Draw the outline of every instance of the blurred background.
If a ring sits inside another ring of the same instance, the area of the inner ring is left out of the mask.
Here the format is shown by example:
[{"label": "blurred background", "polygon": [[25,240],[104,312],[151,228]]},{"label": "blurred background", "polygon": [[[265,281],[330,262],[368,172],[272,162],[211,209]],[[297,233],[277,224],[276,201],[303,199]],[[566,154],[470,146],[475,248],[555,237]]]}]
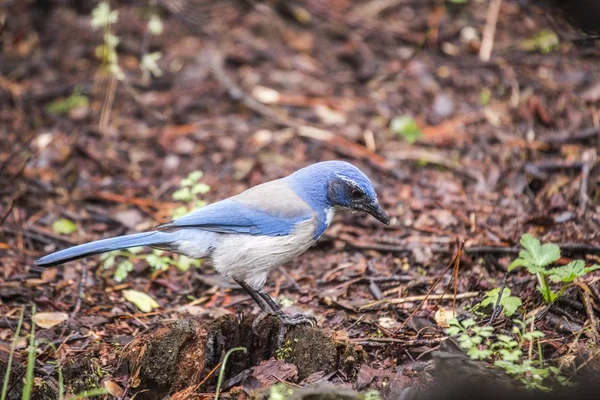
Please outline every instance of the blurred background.
[{"label": "blurred background", "polygon": [[[347,329],[351,338],[410,329],[401,322],[414,311],[415,302],[377,312],[353,313],[360,302],[425,294],[466,239],[458,293],[488,290],[498,286],[524,232],[557,244],[568,254],[584,254],[593,262],[600,253],[598,151],[600,128],[600,87],[598,34],[600,6],[598,1],[456,0],[264,0],[150,0],[146,1],[2,0],[0,12],[0,311],[10,319],[0,322],[0,345],[11,339],[18,307],[35,299],[41,309],[108,320],[70,320],[70,328],[86,335],[93,330],[104,347],[113,336],[131,337],[167,319],[219,310],[231,314],[245,295],[210,271],[182,259],[150,260],[131,255],[89,261],[88,273],[77,262],[60,269],[40,270],[32,260],[50,251],[94,239],[150,228],[186,210],[239,193],[250,186],[284,176],[305,165],[322,160],[345,159],[361,167],[373,181],[393,223],[387,228],[359,215],[339,216],[318,246],[276,275],[270,289],[299,307],[314,308],[321,323],[333,329]],[[409,352],[399,343],[366,347],[373,367],[392,372],[432,347],[424,343]],[[123,300],[119,291],[127,287],[150,292],[165,311],[116,325],[109,315],[136,315],[140,310]],[[436,325],[430,309],[424,308],[421,323]],[[524,280],[520,292],[535,293],[535,281]],[[57,328],[46,336],[60,343],[66,333]],[[363,277],[406,277],[377,284]],[[115,359],[103,358],[102,367],[114,373]],[[444,293],[449,278],[445,279],[432,293]],[[422,326],[413,326],[407,337],[413,339]],[[378,387],[366,377],[360,388]],[[574,323],[585,324],[584,311],[578,320],[573,312]],[[334,378],[356,386],[356,379]],[[60,358],[49,350],[46,359]]]}]

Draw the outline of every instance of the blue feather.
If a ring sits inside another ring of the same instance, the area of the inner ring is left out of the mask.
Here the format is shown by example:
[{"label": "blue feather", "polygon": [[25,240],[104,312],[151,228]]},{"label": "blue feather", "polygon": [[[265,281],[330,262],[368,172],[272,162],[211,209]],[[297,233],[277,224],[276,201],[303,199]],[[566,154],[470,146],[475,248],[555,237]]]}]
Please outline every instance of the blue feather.
[{"label": "blue feather", "polygon": [[171,233],[153,231],[110,238],[87,243],[69,248],[45,256],[35,261],[38,266],[48,267],[64,263],[73,260],[96,254],[133,247],[146,246],[152,246],[170,243],[172,239]]},{"label": "blue feather", "polygon": [[289,235],[293,230],[296,224],[309,219],[312,215],[304,213],[293,215],[276,215],[233,199],[228,199],[223,201],[206,206],[174,221],[159,226],[159,228],[165,230],[191,227],[214,232],[227,234],[232,233],[272,236],[280,236]]}]

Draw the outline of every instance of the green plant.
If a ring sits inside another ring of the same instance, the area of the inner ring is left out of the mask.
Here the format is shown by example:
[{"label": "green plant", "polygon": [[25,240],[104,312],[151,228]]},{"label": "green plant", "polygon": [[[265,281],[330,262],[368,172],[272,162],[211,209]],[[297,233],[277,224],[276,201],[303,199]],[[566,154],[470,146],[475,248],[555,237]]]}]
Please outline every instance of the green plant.
[{"label": "green plant", "polygon": [[457,336],[457,339],[460,345],[467,353],[470,358],[476,360],[487,360],[493,353],[491,349],[491,337],[493,334],[493,327],[484,327],[478,326],[475,320],[471,319],[467,319],[463,321],[459,321],[455,318],[451,318],[448,322],[450,326],[447,330],[447,333],[452,336]]},{"label": "green plant", "polygon": [[77,85],[69,97],[56,100],[52,102],[46,106],[46,110],[52,113],[57,114],[67,114],[73,109],[80,107],[85,107],[89,105],[89,101],[88,97],[82,94],[82,89]]},{"label": "green plant", "polygon": [[[551,303],[555,301],[558,296],[563,294],[568,285],[576,279],[594,270],[600,269],[600,265],[594,265],[586,268],[584,260],[575,260],[564,266],[549,268],[547,267],[559,260],[561,256],[559,247],[554,244],[546,244],[542,245],[539,240],[528,234],[524,234],[520,241],[523,248],[520,252],[518,258],[514,260],[508,268],[509,272],[518,267],[524,267],[528,272],[537,276],[539,284],[538,289],[547,303]],[[548,280],[563,284],[558,293],[551,289]]]},{"label": "green plant", "polygon": [[[192,259],[183,255],[166,255],[162,250],[154,249],[149,253],[142,253],[143,247],[138,247],[125,250],[119,250],[103,254],[101,257],[105,269],[115,268],[114,278],[116,282],[121,282],[125,280],[130,272],[134,270],[134,262],[141,260],[146,261],[154,271],[163,271],[172,265],[176,266],[180,271],[185,272],[192,266],[197,267],[201,266],[201,260]],[[186,205],[175,208],[172,214],[173,220],[186,214],[192,209],[199,208],[206,205],[206,201],[202,199],[202,195],[210,192],[210,186],[199,181],[203,178],[203,171],[194,171],[181,181],[180,188],[173,193],[172,197],[174,200],[186,202]]]},{"label": "green plant", "polygon": [[509,317],[513,315],[522,304],[522,300],[516,296],[512,296],[509,288],[504,288],[499,303],[498,303],[498,299],[500,292],[500,288],[496,288],[486,292],[481,302],[475,304],[472,310],[476,312],[483,308],[486,308],[490,306],[494,307],[497,303],[503,308],[505,315]]},{"label": "green plant", "polygon": [[390,131],[404,138],[405,141],[410,144],[414,144],[422,135],[422,133],[418,126],[416,122],[413,117],[407,116],[399,116],[392,119],[390,123]]},{"label": "green plant", "polygon": [[66,218],[62,218],[55,220],[52,225],[52,228],[55,233],[59,234],[68,235],[73,233],[77,230],[77,226],[75,223],[70,220]]},{"label": "green plant", "polygon": [[214,400],[218,400],[220,392],[220,388],[221,388],[226,366],[226,364],[230,355],[234,352],[238,351],[242,351],[247,354],[247,349],[244,347],[236,347],[234,348],[229,349],[225,355],[221,365],[218,378],[217,383],[216,391]]},{"label": "green plant", "polygon": [[186,206],[177,207],[172,213],[172,218],[175,219],[187,214],[192,209],[199,208],[206,205],[206,201],[202,199],[201,195],[208,193],[210,190],[210,186],[199,181],[203,178],[203,172],[198,170],[191,173],[180,182],[180,189],[174,192],[172,196],[173,200],[187,202]]},{"label": "green plant", "polygon": [[[276,351],[276,356],[278,360],[285,360],[291,355],[292,349],[292,345],[290,341],[286,340]],[[294,339],[295,343],[296,342],[298,340]]]},{"label": "green plant", "polygon": [[543,29],[536,34],[532,38],[521,41],[520,46],[521,49],[529,52],[538,51],[544,54],[550,53],[558,49],[560,42],[558,35],[554,31],[546,29]]},{"label": "green plant", "polygon": [[[531,321],[525,322],[517,319],[513,319],[512,335],[494,333],[494,328],[487,326],[479,326],[475,320],[469,318],[461,322],[454,318],[448,321],[450,326],[447,330],[448,334],[456,337],[460,345],[471,359],[485,361],[492,363],[513,377],[525,387],[529,389],[549,390],[549,379],[562,383],[566,381],[557,367],[545,365],[539,341],[545,334],[535,329]],[[537,344],[538,359],[533,358],[533,344]],[[528,354],[524,354],[522,348],[529,348]],[[527,329],[528,322],[532,328]]]},{"label": "green plant", "polygon": [[111,9],[108,1],[101,1],[91,12],[91,23],[92,29],[103,31],[103,44],[96,48],[96,55],[101,61],[108,72],[119,80],[124,80],[124,75],[118,63],[118,55],[116,49],[120,39],[111,32],[111,25],[118,21],[118,11]]}]

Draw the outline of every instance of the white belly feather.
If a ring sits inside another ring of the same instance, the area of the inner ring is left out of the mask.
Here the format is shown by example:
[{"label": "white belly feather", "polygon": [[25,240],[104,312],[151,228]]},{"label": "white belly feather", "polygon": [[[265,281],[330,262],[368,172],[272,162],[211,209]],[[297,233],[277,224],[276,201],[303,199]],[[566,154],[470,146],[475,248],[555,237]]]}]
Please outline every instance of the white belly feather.
[{"label": "white belly feather", "polygon": [[228,234],[221,236],[214,247],[212,255],[214,267],[219,273],[232,278],[244,281],[256,290],[261,289],[265,284],[268,274],[274,269],[307,250],[314,242],[314,235],[316,224],[314,218],[298,224],[292,234],[284,236],[263,236]]}]

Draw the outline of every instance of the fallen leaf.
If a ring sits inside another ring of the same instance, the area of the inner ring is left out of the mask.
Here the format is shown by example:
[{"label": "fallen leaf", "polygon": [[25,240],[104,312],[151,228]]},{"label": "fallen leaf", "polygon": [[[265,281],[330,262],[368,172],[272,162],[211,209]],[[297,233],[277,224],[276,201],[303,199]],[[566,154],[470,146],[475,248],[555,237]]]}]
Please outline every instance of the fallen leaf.
[{"label": "fallen leaf", "polygon": [[104,382],[104,386],[110,395],[119,398],[123,397],[124,393],[124,389],[119,386],[118,384],[113,381],[109,380],[108,380]]},{"label": "fallen leaf", "polygon": [[140,311],[145,312],[150,312],[154,309],[160,306],[158,302],[152,297],[145,293],[134,290],[124,290],[123,293],[125,299],[134,304]]},{"label": "fallen leaf", "polygon": [[443,307],[441,307],[435,312],[434,319],[435,321],[438,326],[442,328],[447,328],[449,327],[448,320],[449,320],[455,317],[455,313],[451,310],[447,309]]},{"label": "fallen leaf", "polygon": [[52,227],[55,233],[60,234],[68,235],[76,231],[77,227],[75,223],[68,219],[64,218],[61,218],[53,222]]},{"label": "fallen leaf", "polygon": [[35,324],[44,329],[48,329],[60,324],[68,319],[68,314],[60,312],[42,312],[35,314],[34,319]]}]

